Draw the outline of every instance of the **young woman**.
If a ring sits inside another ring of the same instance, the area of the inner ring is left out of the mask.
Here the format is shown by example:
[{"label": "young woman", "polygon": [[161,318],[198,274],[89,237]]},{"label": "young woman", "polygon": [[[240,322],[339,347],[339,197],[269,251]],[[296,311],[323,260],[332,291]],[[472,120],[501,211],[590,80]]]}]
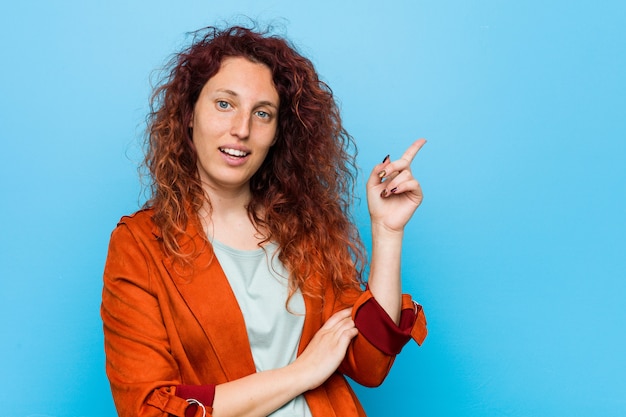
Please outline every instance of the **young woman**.
[{"label": "young woman", "polygon": [[371,171],[366,187],[372,227],[372,249],[366,288],[360,274],[367,259],[357,231],[348,214],[354,179],[353,141],[344,129],[330,89],[320,81],[312,64],[283,39],[240,27],[222,29],[208,28],[196,34],[195,41],[172,61],[170,74],[154,93],[148,131],[146,164],[152,180],[151,197],[142,211],[122,218],[112,234],[105,268],[102,307],[107,371],[119,416],[365,416],[344,375],[366,386],[378,386],[385,378],[397,353],[412,336],[420,345],[427,333],[422,308],[401,292],[400,255],[404,227],[422,200],[421,188],[410,172],[410,164],[425,141],[419,139],[395,162],[387,157]]}]

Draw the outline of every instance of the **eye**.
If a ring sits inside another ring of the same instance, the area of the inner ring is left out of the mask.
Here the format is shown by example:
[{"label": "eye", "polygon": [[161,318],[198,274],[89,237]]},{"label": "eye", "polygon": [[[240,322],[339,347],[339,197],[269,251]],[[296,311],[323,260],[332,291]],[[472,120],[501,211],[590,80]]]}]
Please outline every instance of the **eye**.
[{"label": "eye", "polygon": [[263,119],[268,119],[270,118],[270,114],[267,112],[260,110],[256,112],[257,116],[258,116]]},{"label": "eye", "polygon": [[221,110],[226,110],[230,108],[230,104],[227,102],[222,100],[218,100],[220,101],[217,101],[217,107]]}]

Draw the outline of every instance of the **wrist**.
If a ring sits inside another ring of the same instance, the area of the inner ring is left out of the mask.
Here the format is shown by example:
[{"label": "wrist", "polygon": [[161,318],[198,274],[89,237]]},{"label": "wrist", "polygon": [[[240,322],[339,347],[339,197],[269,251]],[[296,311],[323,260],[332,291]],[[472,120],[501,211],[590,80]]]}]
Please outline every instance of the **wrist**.
[{"label": "wrist", "polygon": [[315,369],[308,369],[303,357],[299,356],[295,361],[283,368],[284,372],[288,375],[289,380],[292,381],[293,387],[302,394],[307,391],[317,388],[321,383],[317,383],[313,378]]},{"label": "wrist", "polygon": [[394,241],[402,241],[404,233],[404,229],[392,229],[382,223],[378,223],[372,222],[371,227],[372,238],[375,240]]}]

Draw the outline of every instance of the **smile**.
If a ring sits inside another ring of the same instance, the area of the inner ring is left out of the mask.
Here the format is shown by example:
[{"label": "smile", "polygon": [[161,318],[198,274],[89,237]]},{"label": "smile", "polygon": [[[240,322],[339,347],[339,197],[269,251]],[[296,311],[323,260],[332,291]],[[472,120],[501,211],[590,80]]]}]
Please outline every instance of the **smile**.
[{"label": "smile", "polygon": [[219,148],[220,152],[221,152],[230,156],[237,157],[244,157],[250,154],[247,152],[235,149],[229,148]]}]

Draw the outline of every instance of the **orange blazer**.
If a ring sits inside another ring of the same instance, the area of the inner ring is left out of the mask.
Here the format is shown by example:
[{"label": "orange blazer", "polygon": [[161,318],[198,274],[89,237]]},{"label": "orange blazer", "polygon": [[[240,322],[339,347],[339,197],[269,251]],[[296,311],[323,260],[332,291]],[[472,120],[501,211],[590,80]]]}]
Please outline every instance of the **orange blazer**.
[{"label": "orange blazer", "polygon": [[[189,403],[175,395],[177,385],[200,385],[225,383],[254,373],[255,369],[242,314],[224,273],[198,228],[191,224],[180,243],[183,248],[206,246],[192,266],[185,268],[165,256],[160,243],[160,234],[151,218],[152,210],[142,210],[131,216],[123,217],[112,234],[105,268],[101,312],[103,322],[107,372],[119,417],[183,416]],[[389,372],[395,356],[383,353],[359,333],[352,342],[341,366],[323,385],[304,394],[313,416],[338,417],[366,416],[344,375],[365,386],[378,386]],[[352,304],[354,317],[360,306],[372,297],[369,291],[344,293],[338,300],[330,286],[324,286],[319,277],[314,277],[324,292],[324,298],[305,297],[306,315],[298,353],[302,352],[319,328],[335,312]],[[420,345],[426,335],[426,322],[420,307],[410,334]],[[403,295],[403,309],[417,309],[408,295]],[[208,416],[213,410],[207,406]]]}]

